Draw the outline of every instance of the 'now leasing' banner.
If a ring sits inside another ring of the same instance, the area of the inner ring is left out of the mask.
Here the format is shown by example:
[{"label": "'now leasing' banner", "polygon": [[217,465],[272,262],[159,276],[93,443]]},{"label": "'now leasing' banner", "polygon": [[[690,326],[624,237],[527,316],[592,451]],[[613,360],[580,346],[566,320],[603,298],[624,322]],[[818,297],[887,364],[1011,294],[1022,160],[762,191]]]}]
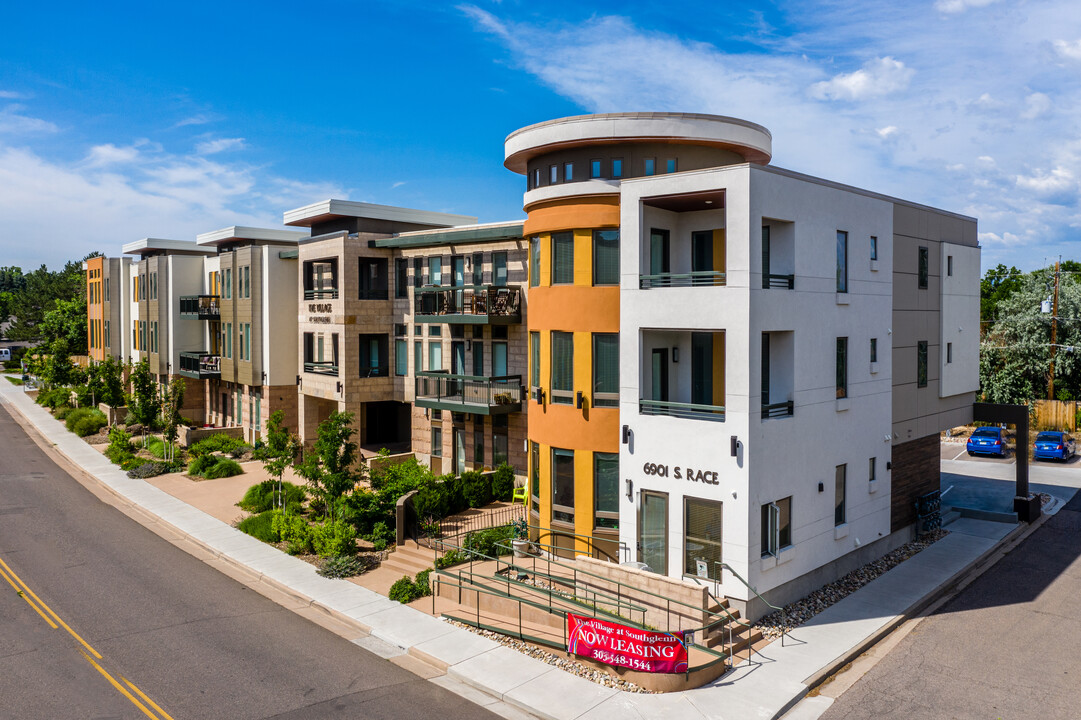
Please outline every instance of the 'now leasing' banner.
[{"label": "'now leasing' banner", "polygon": [[682,673],[688,670],[687,650],[683,642],[683,632],[665,633],[653,632],[567,613],[568,651],[572,654],[615,666],[624,667],[638,671],[657,673]]}]

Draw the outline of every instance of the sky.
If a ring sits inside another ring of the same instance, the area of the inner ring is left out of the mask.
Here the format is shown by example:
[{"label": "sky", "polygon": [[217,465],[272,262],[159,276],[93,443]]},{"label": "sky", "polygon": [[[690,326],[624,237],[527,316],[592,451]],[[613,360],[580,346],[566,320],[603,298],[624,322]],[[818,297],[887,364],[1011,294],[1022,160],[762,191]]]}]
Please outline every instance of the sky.
[{"label": "sky", "polygon": [[519,127],[553,118],[590,112],[669,111],[713,113],[743,118],[770,128],[774,165],[976,217],[985,269],[1001,263],[1030,271],[1059,257],[1081,260],[1081,4],[1074,0],[967,0],[743,2],[551,2],[547,0],[474,0],[465,3],[380,0],[234,3],[8,3],[0,29],[0,266],[58,266],[96,250],[115,256],[123,244],[145,237],[184,239],[233,224],[280,228],[284,211],[331,197],[471,215],[483,222],[522,218],[523,178],[503,168],[503,139]]}]

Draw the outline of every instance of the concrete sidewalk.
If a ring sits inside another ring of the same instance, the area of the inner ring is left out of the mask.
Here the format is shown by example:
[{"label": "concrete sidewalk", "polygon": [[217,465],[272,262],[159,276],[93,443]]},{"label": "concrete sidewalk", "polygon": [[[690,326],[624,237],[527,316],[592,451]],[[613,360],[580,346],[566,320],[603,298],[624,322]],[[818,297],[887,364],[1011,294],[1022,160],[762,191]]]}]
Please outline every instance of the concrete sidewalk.
[{"label": "concrete sidewalk", "polygon": [[[17,387],[0,379],[0,403],[27,419],[49,443],[114,493],[149,512],[225,561],[249,570],[263,580],[355,624],[384,644],[387,652],[404,651],[447,672],[431,681],[457,691],[481,705],[504,701],[534,715],[555,720],[587,719],[606,720],[613,717],[684,718],[775,718],[783,714],[804,696],[811,685],[856,655],[924,604],[927,598],[950,586],[964,570],[992,551],[1015,526],[968,519],[957,520],[949,527],[951,534],[797,628],[782,643],[776,641],[712,685],[689,691],[659,695],[630,694],[599,686],[462,629],[453,626],[349,582],[320,577],[313,566],[281,552],[196,509],[141,480],[132,479],[33,402]],[[481,692],[463,689],[463,683]]]}]

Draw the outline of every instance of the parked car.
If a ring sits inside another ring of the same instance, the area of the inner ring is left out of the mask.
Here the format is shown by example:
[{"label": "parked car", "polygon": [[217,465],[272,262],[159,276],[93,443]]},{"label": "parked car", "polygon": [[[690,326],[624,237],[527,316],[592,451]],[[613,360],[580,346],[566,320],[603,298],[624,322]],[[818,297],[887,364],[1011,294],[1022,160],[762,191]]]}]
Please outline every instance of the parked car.
[{"label": "parked car", "polygon": [[966,443],[966,449],[969,455],[982,454],[996,455],[1005,458],[1007,450],[1004,432],[1000,427],[981,427],[974,431]]},{"label": "parked car", "polygon": [[1033,458],[1037,460],[1047,460],[1056,459],[1065,461],[1076,455],[1075,440],[1064,432],[1054,431],[1052,432],[1039,432],[1035,440]]}]

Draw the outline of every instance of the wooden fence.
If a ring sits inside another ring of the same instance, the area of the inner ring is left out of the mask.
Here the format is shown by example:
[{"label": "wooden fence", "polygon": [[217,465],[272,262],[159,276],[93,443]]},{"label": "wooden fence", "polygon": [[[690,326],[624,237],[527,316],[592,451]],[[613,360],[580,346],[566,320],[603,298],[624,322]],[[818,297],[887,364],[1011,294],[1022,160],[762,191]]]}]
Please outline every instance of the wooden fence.
[{"label": "wooden fence", "polygon": [[1073,432],[1077,430],[1077,419],[1078,401],[1035,400],[1036,417],[1035,422],[1035,429],[1042,430],[1063,430]]}]

